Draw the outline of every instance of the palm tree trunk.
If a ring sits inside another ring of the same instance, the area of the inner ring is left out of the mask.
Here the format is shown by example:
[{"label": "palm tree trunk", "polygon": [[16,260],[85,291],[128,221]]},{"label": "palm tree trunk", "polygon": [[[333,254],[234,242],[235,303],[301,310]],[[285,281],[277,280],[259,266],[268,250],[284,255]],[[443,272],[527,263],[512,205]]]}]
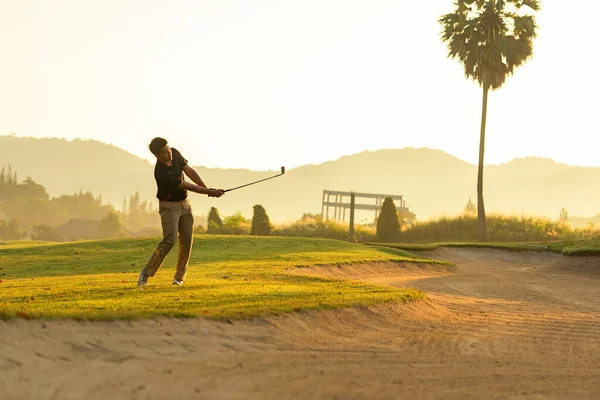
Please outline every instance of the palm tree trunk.
[{"label": "palm tree trunk", "polygon": [[488,240],[483,194],[483,173],[484,161],[485,139],[485,135],[487,111],[488,93],[489,87],[483,87],[482,116],[481,123],[480,140],[478,174],[477,185],[478,207],[478,225],[477,240],[480,242],[487,242]]}]

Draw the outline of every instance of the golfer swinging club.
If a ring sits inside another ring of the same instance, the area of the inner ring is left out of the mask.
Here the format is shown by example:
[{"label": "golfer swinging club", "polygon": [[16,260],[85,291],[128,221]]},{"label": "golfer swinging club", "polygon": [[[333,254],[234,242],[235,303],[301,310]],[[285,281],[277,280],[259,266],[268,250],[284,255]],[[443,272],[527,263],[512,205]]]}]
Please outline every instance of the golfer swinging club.
[{"label": "golfer swinging club", "polygon": [[[168,147],[168,142],[164,138],[156,137],[150,142],[149,149],[157,158],[154,174],[157,185],[157,197],[159,201],[159,210],[163,232],[163,239],[159,244],[145,267],[141,272],[138,279],[138,287],[146,287],[149,277],[153,277],[174,245],[177,235],[179,236],[179,249],[176,273],[172,285],[180,285],[184,283],[193,240],[193,225],[194,221],[191,204],[188,198],[187,191],[206,194],[210,197],[221,197],[225,192],[221,189],[207,188],[197,172],[189,166],[187,161],[177,149]],[[192,180],[195,184],[184,181],[184,173]]]}]

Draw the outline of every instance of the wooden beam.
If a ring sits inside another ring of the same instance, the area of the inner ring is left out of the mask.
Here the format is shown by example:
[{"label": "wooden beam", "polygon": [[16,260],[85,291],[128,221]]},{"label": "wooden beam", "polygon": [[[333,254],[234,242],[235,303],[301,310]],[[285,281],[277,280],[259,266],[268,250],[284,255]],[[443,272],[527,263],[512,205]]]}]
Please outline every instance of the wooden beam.
[{"label": "wooden beam", "polygon": [[[404,198],[404,195],[393,195],[381,194],[361,193],[354,193],[356,198],[372,198],[377,199],[383,197],[383,198],[388,197],[390,197],[395,200],[400,200]],[[326,193],[334,195],[337,194],[350,197],[353,192],[337,191],[333,191],[325,190],[325,194]]]},{"label": "wooden beam", "polygon": [[[369,204],[355,204],[355,209],[360,210],[365,210],[374,211],[378,209],[379,207],[375,205]],[[327,202],[325,203],[326,207],[328,205],[332,207],[336,207],[350,209],[352,204],[348,203],[343,203]],[[409,211],[409,208],[396,206],[397,211]]]}]

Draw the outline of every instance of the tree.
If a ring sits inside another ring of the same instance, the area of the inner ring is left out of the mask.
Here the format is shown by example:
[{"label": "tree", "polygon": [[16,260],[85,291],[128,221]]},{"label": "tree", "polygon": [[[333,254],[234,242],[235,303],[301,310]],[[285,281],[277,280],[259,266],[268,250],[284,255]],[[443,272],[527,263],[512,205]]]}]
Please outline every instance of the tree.
[{"label": "tree", "polygon": [[76,218],[100,220],[108,214],[116,211],[112,205],[102,205],[101,195],[95,198],[91,192],[84,193],[80,190],[79,194],[67,195],[65,194],[52,199],[51,202],[64,208],[68,213],[69,218]]},{"label": "tree", "polygon": [[8,168],[6,174],[6,182],[9,186],[10,185],[13,183],[12,180],[12,167],[10,163],[8,166]]},{"label": "tree", "polygon": [[569,216],[567,210],[563,207],[562,207],[559,214],[558,223],[558,227],[563,231],[570,228],[571,226],[569,220]]},{"label": "tree", "polygon": [[13,179],[0,190],[0,209],[8,219],[15,219],[24,230],[30,230],[33,225],[41,224],[51,226],[57,225],[63,221],[62,217],[67,210],[62,210],[54,205],[49,201],[49,196],[44,187],[36,183],[28,176],[27,179],[20,184],[13,184]]},{"label": "tree", "polygon": [[254,212],[253,215],[251,231],[251,235],[270,235],[272,227],[270,223],[269,218],[266,211],[262,205],[255,205],[253,208]]},{"label": "tree", "polygon": [[377,228],[376,233],[379,240],[385,242],[394,240],[400,232],[400,225],[397,214],[396,207],[391,197],[386,197],[382,206],[381,213],[377,221]]},{"label": "tree", "polygon": [[559,214],[559,223],[567,223],[569,220],[569,218],[567,210],[563,207],[562,207]]},{"label": "tree", "polygon": [[138,192],[129,197],[129,204],[124,199],[123,207],[126,211],[122,212],[126,216],[127,228],[133,230],[137,230],[155,225],[156,214],[151,211],[149,202],[146,200],[142,201]]},{"label": "tree", "polygon": [[478,241],[488,241],[483,195],[483,172],[488,91],[498,89],[503,85],[507,77],[513,74],[515,68],[527,61],[533,55],[533,40],[536,35],[536,25],[534,16],[527,13],[539,11],[539,0],[455,0],[455,11],[442,16],[438,21],[443,26],[442,41],[446,43],[449,49],[448,56],[458,60],[463,64],[465,76],[477,82],[483,89],[482,111],[480,137],[478,175],[477,183]]},{"label": "tree", "polygon": [[21,239],[21,234],[19,228],[19,222],[15,219],[10,219],[8,222],[4,220],[0,220],[0,240],[17,240]]},{"label": "tree", "polygon": [[33,225],[33,231],[31,235],[32,240],[41,241],[52,241],[57,242],[65,239],[51,227],[44,225]]},{"label": "tree", "polygon": [[248,234],[250,230],[251,225],[251,221],[247,219],[238,211],[233,215],[225,217],[223,221],[223,224],[221,233],[229,234],[238,235]]},{"label": "tree", "polygon": [[123,228],[117,214],[113,212],[111,212],[104,217],[100,222],[98,226],[98,232],[102,237],[107,238],[121,238],[126,236]]},{"label": "tree", "polygon": [[477,213],[477,208],[473,202],[472,201],[471,197],[469,197],[468,201],[464,209],[464,213],[467,214],[473,215]]},{"label": "tree", "polygon": [[207,232],[209,233],[213,233],[215,232],[215,228],[220,228],[224,225],[219,215],[217,208],[213,207],[212,206],[209,212],[207,224]]}]

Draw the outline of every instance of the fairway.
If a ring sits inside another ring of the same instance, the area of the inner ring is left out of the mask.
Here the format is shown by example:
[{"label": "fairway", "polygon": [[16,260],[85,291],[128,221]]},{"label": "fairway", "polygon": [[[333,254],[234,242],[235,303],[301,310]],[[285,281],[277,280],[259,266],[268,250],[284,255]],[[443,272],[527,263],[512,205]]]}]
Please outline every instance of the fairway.
[{"label": "fairway", "polygon": [[325,309],[399,301],[412,301],[425,298],[422,292],[408,288],[395,288],[351,280],[308,276],[291,272],[302,267],[370,263],[391,263],[401,269],[403,264],[440,264],[434,261],[417,257],[401,250],[370,247],[333,240],[300,238],[196,235],[186,284],[178,288],[171,285],[177,254],[177,247],[169,254],[162,267],[144,290],[139,290],[136,283],[139,272],[152,254],[159,239],[131,239],[62,243],[25,242],[5,243],[0,246],[0,313],[1,317],[48,318],[66,317],[82,319],[113,319],[164,316],[222,318],[237,318],[311,309]]}]

